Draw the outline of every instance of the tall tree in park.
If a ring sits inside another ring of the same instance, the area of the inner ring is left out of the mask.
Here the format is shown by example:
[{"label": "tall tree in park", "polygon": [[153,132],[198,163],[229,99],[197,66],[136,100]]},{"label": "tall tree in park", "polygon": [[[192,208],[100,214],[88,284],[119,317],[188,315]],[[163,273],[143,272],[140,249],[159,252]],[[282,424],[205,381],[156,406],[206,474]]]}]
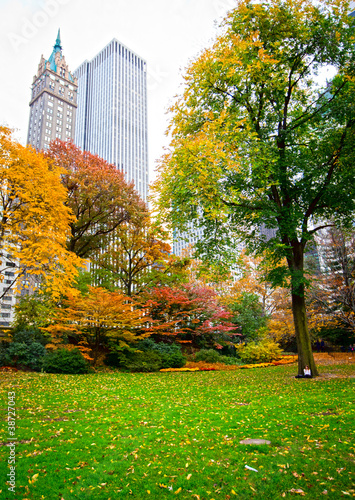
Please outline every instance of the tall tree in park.
[{"label": "tall tree in park", "polygon": [[[314,376],[317,372],[312,353],[306,317],[305,293],[307,286],[304,270],[304,255],[307,244],[332,215],[336,222],[349,223],[355,210],[354,157],[355,108],[354,97],[355,51],[354,18],[349,16],[349,4],[342,0],[311,2],[307,0],[277,0],[259,3],[240,0],[224,21],[221,34],[212,47],[204,51],[190,66],[186,75],[186,90],[173,108],[171,149],[162,160],[159,177],[155,186],[160,195],[159,209],[174,227],[183,230],[187,222],[193,220],[204,228],[204,239],[199,246],[200,253],[221,255],[220,243],[233,244],[233,237],[243,238],[253,249],[264,250],[266,246],[275,263],[285,257],[288,265],[269,274],[274,284],[283,284],[283,277],[290,281],[292,304],[299,358],[298,373],[303,373],[304,366],[309,365]],[[323,87],[318,76],[329,65],[336,69],[336,76]],[[276,235],[267,242],[260,235],[262,226],[276,230]]]},{"label": "tall tree in park", "polygon": [[71,233],[68,243],[68,249],[83,258],[95,258],[99,250],[108,244],[112,235],[123,222],[136,221],[146,212],[147,208],[135,190],[133,183],[127,183],[122,172],[99,157],[88,152],[83,152],[72,143],[57,140],[50,145],[47,155],[54,165],[64,168],[65,172],[62,177],[63,183],[68,192],[68,205],[72,210],[76,218],[71,224]]},{"label": "tall tree in park", "polygon": [[29,286],[40,283],[52,292],[54,297],[64,293],[76,275],[82,261],[66,249],[66,243],[70,230],[70,224],[73,224],[75,219],[70,208],[65,205],[67,193],[61,182],[62,169],[50,166],[47,159],[30,147],[23,147],[11,138],[11,130],[0,126],[0,182],[1,186],[0,205],[0,278],[5,286],[0,293],[1,298],[12,287],[21,281],[21,286]]}]

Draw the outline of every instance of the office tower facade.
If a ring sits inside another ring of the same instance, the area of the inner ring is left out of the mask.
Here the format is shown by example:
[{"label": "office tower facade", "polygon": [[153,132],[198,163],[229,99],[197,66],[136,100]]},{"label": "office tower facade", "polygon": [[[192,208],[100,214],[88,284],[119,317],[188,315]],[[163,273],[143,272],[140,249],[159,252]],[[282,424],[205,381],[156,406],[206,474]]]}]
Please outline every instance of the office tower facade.
[{"label": "office tower facade", "polygon": [[51,54],[47,61],[42,54],[37,73],[34,77],[32,87],[32,92],[30,104],[30,114],[27,143],[33,146],[38,150],[47,150],[50,142],[58,138],[64,141],[74,138],[76,110],[77,106],[77,82],[75,78],[69,70],[63,54],[62,49],[59,29],[57,38]]},{"label": "office tower facade", "polygon": [[78,107],[76,121],[75,144],[82,149],[98,155],[109,163],[113,164],[125,174],[126,180],[133,181],[136,189],[144,201],[147,201],[148,191],[148,148],[147,125],[147,91],[146,62],[114,38],[105,48],[90,61],[84,61],[74,73],[78,82]]}]

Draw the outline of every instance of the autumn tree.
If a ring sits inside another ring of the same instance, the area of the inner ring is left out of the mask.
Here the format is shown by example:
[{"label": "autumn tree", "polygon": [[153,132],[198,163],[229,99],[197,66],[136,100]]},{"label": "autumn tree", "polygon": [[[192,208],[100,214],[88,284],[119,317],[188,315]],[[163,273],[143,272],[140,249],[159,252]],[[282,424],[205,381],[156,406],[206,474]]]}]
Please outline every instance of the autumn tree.
[{"label": "autumn tree", "polygon": [[[354,65],[355,59],[354,18],[349,16],[349,3],[342,0],[311,2],[307,0],[277,0],[261,3],[239,0],[223,23],[222,32],[212,47],[205,50],[190,66],[185,77],[186,85],[184,93],[173,108],[171,127],[172,142],[170,150],[162,160],[155,188],[159,196],[159,210],[163,217],[182,232],[190,221],[203,228],[205,234],[197,250],[207,258],[229,252],[240,238],[251,248],[260,251],[268,248],[270,259],[275,263],[286,257],[287,265],[269,274],[269,279],[275,286],[290,281],[293,314],[298,350],[298,373],[303,374],[304,365],[309,365],[313,375],[317,375],[307,326],[305,297],[307,285],[304,269],[304,256],[307,245],[330,217],[345,224],[352,220],[355,208],[354,159]],[[329,82],[323,84],[317,75],[330,66],[336,70],[336,76]],[[262,227],[274,229],[276,235],[267,241],[260,236]]]},{"label": "autumn tree", "polygon": [[0,182],[1,186],[0,205],[0,277],[4,287],[0,293],[1,297],[15,286],[24,288],[41,284],[42,288],[46,288],[51,291],[54,297],[64,293],[76,275],[77,270],[82,261],[66,249],[66,243],[70,230],[70,225],[74,224],[75,218],[70,208],[66,206],[67,191],[61,182],[62,169],[56,166],[51,166],[46,158],[31,147],[24,147],[11,138],[11,130],[0,126]]},{"label": "autumn tree", "polygon": [[133,184],[126,181],[122,172],[101,158],[86,151],[82,151],[71,142],[57,140],[51,143],[47,156],[55,166],[59,166],[65,170],[62,176],[63,185],[68,190],[68,199],[67,204],[77,218],[71,222],[71,232],[68,242],[68,249],[83,258],[95,259],[100,250],[108,245],[112,236],[121,224],[133,221],[138,222],[142,216],[146,215],[147,208],[135,190]]},{"label": "autumn tree", "polygon": [[219,299],[215,291],[209,287],[189,283],[176,287],[163,286],[153,288],[141,297],[142,302],[149,313],[150,322],[147,331],[158,341],[174,341],[194,347],[222,347],[221,343],[230,343],[232,338],[238,335],[237,328],[230,320],[232,315],[227,309],[220,304]]},{"label": "autumn tree", "polygon": [[146,288],[169,283],[182,279],[184,271],[189,264],[190,259],[180,259],[175,256],[171,255],[171,247],[166,241],[167,235],[152,223],[150,217],[148,215],[137,222],[126,222],[120,225],[115,232],[114,237],[108,247],[98,256],[96,273],[98,279],[103,280],[113,287],[117,287],[124,293],[129,296],[141,294]]},{"label": "autumn tree", "polygon": [[143,310],[135,307],[130,298],[118,292],[111,292],[100,287],[89,287],[88,292],[84,294],[69,292],[60,306],[56,308],[52,324],[43,330],[52,334],[52,343],[47,347],[54,348],[62,347],[71,349],[75,340],[79,348],[87,358],[91,359],[95,365],[104,344],[117,344],[122,348],[150,335],[141,331],[146,321]]}]

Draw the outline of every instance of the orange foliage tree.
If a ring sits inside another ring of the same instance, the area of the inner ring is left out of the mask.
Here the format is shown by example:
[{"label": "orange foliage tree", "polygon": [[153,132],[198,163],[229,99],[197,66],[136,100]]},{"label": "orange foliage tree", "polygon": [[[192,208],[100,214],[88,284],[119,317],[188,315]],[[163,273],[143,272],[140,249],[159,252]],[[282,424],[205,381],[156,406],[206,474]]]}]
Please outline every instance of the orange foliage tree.
[{"label": "orange foliage tree", "polygon": [[0,208],[0,244],[1,262],[0,277],[6,286],[1,296],[17,283],[23,281],[22,285],[40,283],[48,288],[55,298],[65,292],[77,273],[77,268],[82,264],[80,259],[66,249],[66,241],[69,236],[71,225],[75,224],[75,218],[70,208],[66,206],[67,191],[61,182],[62,169],[49,163],[46,158],[31,147],[24,147],[11,138],[11,130],[0,126],[0,181],[1,185]]},{"label": "orange foliage tree", "polygon": [[108,291],[99,287],[89,287],[88,292],[82,295],[69,292],[61,307],[57,307],[52,324],[43,330],[51,333],[53,342],[46,347],[53,348],[63,347],[68,348],[78,347],[88,359],[92,360],[95,365],[104,344],[111,343],[121,348],[149,336],[148,332],[142,332],[142,327],[147,321],[144,310],[135,308],[131,299],[121,293]]}]

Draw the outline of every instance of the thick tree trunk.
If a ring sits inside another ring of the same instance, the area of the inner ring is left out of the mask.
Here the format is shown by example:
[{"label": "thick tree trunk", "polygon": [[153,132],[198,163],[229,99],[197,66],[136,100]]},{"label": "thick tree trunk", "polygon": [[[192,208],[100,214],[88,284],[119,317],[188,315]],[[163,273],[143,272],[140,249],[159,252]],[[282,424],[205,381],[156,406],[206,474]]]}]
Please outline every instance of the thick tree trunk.
[{"label": "thick tree trunk", "polygon": [[310,368],[312,376],[318,376],[318,372],[315,363],[311,346],[311,342],[308,327],[306,312],[304,274],[304,248],[301,242],[293,242],[292,246],[293,258],[289,260],[289,264],[292,277],[291,287],[293,316],[297,343],[298,357],[298,375],[303,376],[306,365]]},{"label": "thick tree trunk", "polygon": [[312,376],[318,376],[318,372],[314,360],[308,328],[305,303],[305,297],[292,292],[292,306],[294,323],[297,342],[298,358],[298,375],[303,375],[305,366],[310,368]]}]

